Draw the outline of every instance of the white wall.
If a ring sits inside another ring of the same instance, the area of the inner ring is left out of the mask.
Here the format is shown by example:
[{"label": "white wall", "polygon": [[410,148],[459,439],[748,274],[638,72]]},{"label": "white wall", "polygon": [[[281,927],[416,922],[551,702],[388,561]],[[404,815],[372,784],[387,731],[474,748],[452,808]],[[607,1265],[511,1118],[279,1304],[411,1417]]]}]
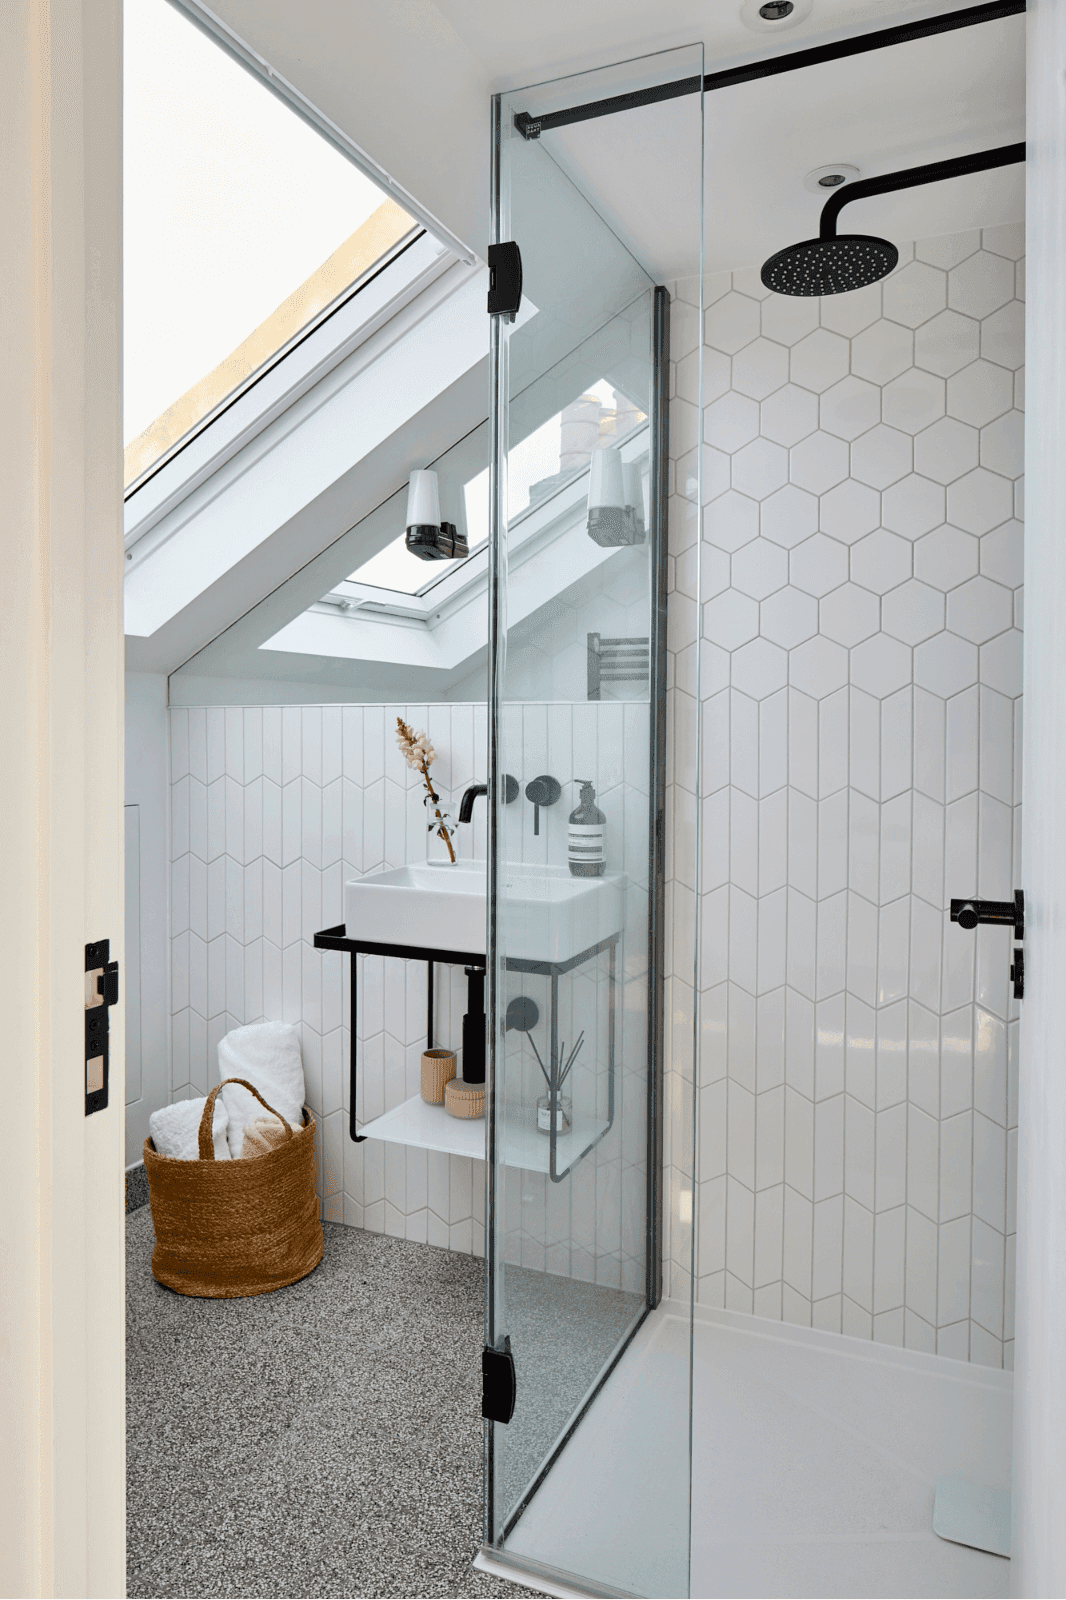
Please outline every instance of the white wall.
[{"label": "white wall", "polygon": [[[1008,997],[1009,935],[998,929],[968,935],[947,920],[953,894],[1008,899],[1020,880],[1021,490],[1024,255],[1020,223],[902,246],[899,268],[880,286],[821,302],[768,295],[753,269],[707,280],[703,428],[698,427],[693,384],[699,319],[682,303],[674,318],[675,394],[672,417],[679,483],[694,475],[694,445],[703,434],[703,579],[701,998],[698,1297],[699,1301],[998,1366],[1012,1364],[1018,1005]],[[674,625],[697,626],[695,543],[680,530],[673,547]]]},{"label": "white wall", "polygon": [[135,919],[139,936],[134,944],[132,929],[127,939],[125,976],[121,984],[127,1028],[126,1129],[126,1166],[140,1162],[151,1113],[170,1100],[169,1028],[169,717],[165,675],[130,673],[125,674],[125,798],[127,833],[126,920]]},{"label": "white wall", "polygon": [[1018,1300],[1014,1452],[1015,1485],[1011,1583],[1013,1594],[1056,1595],[1066,1592],[1066,1366],[1062,1356],[1066,1317],[1066,1087],[1061,998],[1066,959],[1066,853],[1063,849],[1062,814],[1066,780],[1063,704],[1066,697],[1066,547],[1063,540],[1066,512],[1061,443],[1066,422],[1063,352],[1066,347],[1066,106],[1062,87],[1066,65],[1066,12],[1058,0],[1031,0],[1028,9],[1027,245],[1031,282],[1027,343],[1030,419],[1025,443],[1028,482],[1026,708],[1024,779],[1028,814],[1022,864],[1028,914],[1028,987],[1022,1010],[1022,1067],[1019,1097]]}]

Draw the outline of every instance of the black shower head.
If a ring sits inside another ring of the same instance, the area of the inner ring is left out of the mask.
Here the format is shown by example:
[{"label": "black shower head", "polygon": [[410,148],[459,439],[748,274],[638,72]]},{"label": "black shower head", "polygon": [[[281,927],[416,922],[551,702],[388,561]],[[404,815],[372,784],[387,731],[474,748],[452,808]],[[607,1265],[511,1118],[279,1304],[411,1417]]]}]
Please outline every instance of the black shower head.
[{"label": "black shower head", "polygon": [[898,260],[898,250],[891,242],[874,236],[860,235],[845,235],[805,240],[785,248],[767,260],[761,271],[761,279],[765,287],[780,294],[795,296],[819,296],[847,292],[880,280],[893,270]]},{"label": "black shower head", "polygon": [[854,200],[1024,161],[1025,143],[1019,143],[852,183],[835,191],[822,209],[819,238],[801,241],[776,253],[763,264],[760,276],[765,287],[777,293],[794,296],[820,296],[847,292],[874,283],[888,275],[898,263],[898,250],[890,241],[870,235],[837,235],[837,219],[843,206]]}]

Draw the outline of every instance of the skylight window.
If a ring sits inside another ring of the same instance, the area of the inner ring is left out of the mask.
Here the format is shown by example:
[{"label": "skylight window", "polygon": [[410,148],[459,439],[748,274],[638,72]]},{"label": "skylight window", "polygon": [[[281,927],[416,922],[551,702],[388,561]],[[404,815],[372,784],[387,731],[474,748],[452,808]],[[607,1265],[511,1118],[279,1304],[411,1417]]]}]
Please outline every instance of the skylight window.
[{"label": "skylight window", "polygon": [[[508,519],[514,522],[587,470],[593,448],[619,443],[646,421],[645,415],[606,380],[601,380],[510,449],[508,457]],[[452,563],[427,563],[407,552],[404,532],[348,576],[350,581],[407,595],[424,594],[458,568]],[[471,560],[488,540],[488,468],[463,485],[463,508],[443,508],[442,513],[451,520],[451,512],[467,537]]]},{"label": "skylight window", "polygon": [[167,0],[126,0],[124,22],[124,436],[127,485],[142,475],[415,228],[415,222],[379,188]]}]

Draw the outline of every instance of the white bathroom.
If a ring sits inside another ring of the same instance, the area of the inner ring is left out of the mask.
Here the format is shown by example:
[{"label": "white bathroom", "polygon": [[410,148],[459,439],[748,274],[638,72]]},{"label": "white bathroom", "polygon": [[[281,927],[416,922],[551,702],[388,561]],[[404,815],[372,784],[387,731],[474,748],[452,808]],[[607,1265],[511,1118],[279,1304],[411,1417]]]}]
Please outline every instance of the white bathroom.
[{"label": "white bathroom", "polygon": [[[86,1067],[86,1127],[125,1114],[125,1592],[134,1595],[1053,1595],[1064,1566],[1054,1330],[1066,1293],[1053,1246],[1062,1185],[1053,1000],[1063,886],[1057,818],[1057,446],[1061,171],[1063,20],[1049,0],[732,0],[721,8],[622,6],[616,40],[555,4],[523,22],[438,2],[432,25],[309,2],[306,34],[240,0],[125,0],[123,82],[124,942],[85,947],[107,1043]],[[381,60],[443,120],[439,150],[373,78]],[[1026,431],[1026,357],[1042,420]]]}]

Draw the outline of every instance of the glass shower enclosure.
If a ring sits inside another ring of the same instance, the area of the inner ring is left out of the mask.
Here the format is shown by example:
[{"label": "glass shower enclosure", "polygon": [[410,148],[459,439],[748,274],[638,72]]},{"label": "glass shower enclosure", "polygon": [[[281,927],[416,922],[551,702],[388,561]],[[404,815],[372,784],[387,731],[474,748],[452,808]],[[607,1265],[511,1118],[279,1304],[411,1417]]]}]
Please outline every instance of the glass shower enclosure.
[{"label": "glass shower enclosure", "polygon": [[[697,645],[680,650],[666,633],[671,557],[699,553],[700,441],[670,441],[670,325],[680,317],[699,324],[702,238],[702,45],[502,95],[493,101],[493,242],[519,247],[521,303],[492,317],[490,667],[489,1097],[486,1359],[514,1365],[514,1405],[485,1422],[485,1549],[515,1564],[567,1574],[585,1588],[671,1595],[687,1594],[691,1348],[696,828],[668,829],[667,816],[696,816],[666,794],[677,783],[695,794]],[[613,1440],[610,1480],[583,1459],[582,1427],[594,1412]],[[675,157],[664,175],[651,154],[667,145]],[[699,400],[699,355],[684,378]],[[569,1490],[575,1472],[585,1485],[578,1504]]]}]

